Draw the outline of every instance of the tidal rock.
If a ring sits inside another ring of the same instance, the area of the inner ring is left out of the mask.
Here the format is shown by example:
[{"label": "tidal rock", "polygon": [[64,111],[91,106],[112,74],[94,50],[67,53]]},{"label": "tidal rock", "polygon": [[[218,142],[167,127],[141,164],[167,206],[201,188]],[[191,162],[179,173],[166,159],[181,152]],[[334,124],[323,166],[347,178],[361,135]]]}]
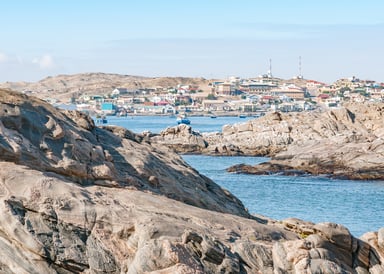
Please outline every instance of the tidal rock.
[{"label": "tidal rock", "polygon": [[173,127],[169,127],[162,131],[161,131],[159,135],[156,135],[151,138],[151,142],[160,144],[165,145],[172,149],[176,152],[181,153],[201,153],[207,147],[207,143],[203,138],[201,134],[192,130],[191,126],[183,124]]}]

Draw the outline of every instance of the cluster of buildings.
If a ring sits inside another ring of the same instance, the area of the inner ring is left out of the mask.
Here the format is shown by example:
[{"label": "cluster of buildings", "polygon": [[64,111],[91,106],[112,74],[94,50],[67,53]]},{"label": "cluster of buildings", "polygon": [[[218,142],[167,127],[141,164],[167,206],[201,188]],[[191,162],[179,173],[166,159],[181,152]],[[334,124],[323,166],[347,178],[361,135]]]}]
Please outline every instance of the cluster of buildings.
[{"label": "cluster of buildings", "polygon": [[244,79],[237,77],[231,77],[222,81],[213,81],[209,83],[208,88],[202,88],[196,85],[186,85],[181,83],[174,87],[150,87],[133,90],[122,88],[115,88],[106,95],[99,95],[83,94],[78,98],[73,98],[78,110],[95,112],[105,115],[150,114],[174,114],[179,112],[204,113],[241,113],[255,114],[278,110],[286,112],[291,111],[301,111],[314,109],[318,107],[337,107],[346,101],[364,102],[369,100],[382,102],[384,97],[384,84],[368,80],[361,80],[355,77],[345,79],[341,79],[330,85],[313,80],[306,80],[301,77],[289,80],[283,80],[267,74],[256,78]]}]

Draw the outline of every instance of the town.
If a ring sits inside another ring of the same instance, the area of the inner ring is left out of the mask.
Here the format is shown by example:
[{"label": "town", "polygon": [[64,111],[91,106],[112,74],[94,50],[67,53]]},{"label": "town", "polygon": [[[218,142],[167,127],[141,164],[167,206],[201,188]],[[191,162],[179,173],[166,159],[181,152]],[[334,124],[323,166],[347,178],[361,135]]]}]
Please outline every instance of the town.
[{"label": "town", "polygon": [[[88,92],[74,94],[71,99],[71,103],[76,105],[76,109],[98,115],[116,115],[120,116],[133,115],[171,115],[179,113],[186,113],[190,115],[210,115],[214,117],[218,115],[242,115],[257,116],[269,111],[280,111],[284,112],[312,110],[319,108],[326,108],[339,107],[345,102],[360,102],[369,101],[382,102],[384,95],[384,84],[369,80],[361,80],[355,77],[341,79],[332,84],[327,84],[313,80],[307,80],[300,76],[288,80],[284,80],[274,77],[270,73],[255,78],[245,79],[238,77],[230,77],[222,81],[214,80],[203,86],[180,83],[175,86],[168,86],[144,87],[136,89],[122,88],[117,87],[113,89],[95,94]],[[54,103],[59,103],[54,99],[46,99]]]}]

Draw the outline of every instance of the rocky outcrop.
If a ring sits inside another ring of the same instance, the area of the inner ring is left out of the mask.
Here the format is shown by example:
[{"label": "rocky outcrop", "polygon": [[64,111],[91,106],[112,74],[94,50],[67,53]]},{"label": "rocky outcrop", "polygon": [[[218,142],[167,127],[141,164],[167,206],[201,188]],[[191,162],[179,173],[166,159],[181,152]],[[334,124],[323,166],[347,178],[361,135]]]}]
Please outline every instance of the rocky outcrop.
[{"label": "rocky outcrop", "polygon": [[173,127],[169,127],[165,129],[158,134],[154,134],[150,139],[152,143],[168,147],[177,153],[186,154],[201,154],[222,155],[231,156],[242,155],[244,154],[237,145],[234,145],[229,142],[222,142],[222,134],[217,132],[201,133],[194,131],[191,126],[183,124]]},{"label": "rocky outcrop", "polygon": [[0,173],[2,180],[1,188],[2,210],[0,244],[1,251],[0,266],[2,273],[182,273],[362,273],[382,273],[384,269],[382,264],[384,257],[380,234],[374,233],[366,234],[367,240],[359,240],[353,237],[345,227],[328,223],[314,224],[292,219],[266,224],[228,214],[223,214],[190,206],[175,200],[141,191],[125,188],[117,189],[95,185],[84,187],[53,174],[48,174],[12,163],[3,163]]},{"label": "rocky outcrop", "polygon": [[90,118],[78,112],[61,112],[36,99],[23,96],[3,89],[0,93],[0,161],[0,205],[2,213],[0,219],[0,273],[272,273],[382,273],[384,258],[383,231],[367,233],[362,239],[355,239],[344,226],[327,223],[314,224],[295,219],[288,219],[281,222],[250,216],[239,201],[232,195],[192,169],[178,156],[166,148],[150,143],[150,136],[138,135],[126,129],[115,127],[100,128],[95,126]]},{"label": "rocky outcrop", "polygon": [[125,188],[117,190],[111,187],[95,186],[84,187],[51,174],[49,175],[12,163],[4,163],[0,172],[2,208],[0,247],[2,254],[0,258],[1,273],[269,273],[383,273],[383,248],[379,245],[381,237],[374,233],[370,233],[365,241],[354,238],[345,227],[328,223],[314,224],[292,219],[266,224],[228,214],[223,214],[190,206],[175,200],[141,191]]},{"label": "rocky outcrop", "polygon": [[[269,128],[276,131],[277,141],[271,145],[273,149],[279,147],[272,155],[271,161],[255,167],[235,167],[232,169],[238,172],[243,171],[258,174],[266,172],[264,171],[289,173],[296,170],[303,173],[316,174],[325,174],[337,178],[360,179],[384,179],[384,156],[383,152],[384,144],[383,133],[384,125],[383,121],[384,107],[379,104],[352,104],[343,108],[320,113],[278,114],[281,119],[276,119],[274,124],[270,127],[271,118],[259,119],[259,127]],[[285,130],[276,130],[278,124]],[[282,141],[280,137],[286,134]],[[256,124],[256,120],[250,123]],[[254,134],[257,139],[258,134]],[[269,138],[273,138],[271,133]]]},{"label": "rocky outcrop", "polygon": [[45,172],[52,172],[63,176],[72,181],[85,186],[96,185],[121,188],[128,187],[163,195],[193,205],[214,210],[248,216],[239,200],[223,190],[209,179],[188,168],[185,162],[178,156],[161,147],[153,147],[147,141],[146,136],[137,135],[126,129],[111,126],[102,128],[96,127],[91,118],[81,113],[69,111],[61,112],[51,106],[31,97],[21,96],[15,93],[3,91],[0,94],[0,148],[1,160],[12,162]]},{"label": "rocky outcrop", "polygon": [[156,135],[151,138],[151,142],[158,143],[173,149],[176,153],[202,153],[206,149],[208,145],[200,133],[196,132],[192,130],[191,126],[184,124],[180,124],[180,125],[173,127],[166,128],[165,130],[161,131],[159,135]]},{"label": "rocky outcrop", "polygon": [[[206,141],[206,147],[200,147],[196,152],[214,155],[234,155],[271,156],[271,161],[255,167],[245,166],[237,166],[230,169],[231,171],[258,174],[267,174],[276,172],[288,174],[296,174],[305,173],[318,175],[325,174],[337,178],[362,179],[384,179],[384,108],[382,104],[366,103],[364,104],[349,104],[342,108],[321,112],[281,113],[277,112],[268,114],[263,117],[232,125],[225,125],[221,133],[203,133],[199,142]],[[187,134],[181,139],[176,134],[168,137],[173,143],[168,142],[171,147],[175,144],[182,148],[190,138]],[[191,152],[179,148],[179,152]],[[162,143],[166,145],[167,141],[165,138]],[[194,145],[189,143],[191,149]]]}]

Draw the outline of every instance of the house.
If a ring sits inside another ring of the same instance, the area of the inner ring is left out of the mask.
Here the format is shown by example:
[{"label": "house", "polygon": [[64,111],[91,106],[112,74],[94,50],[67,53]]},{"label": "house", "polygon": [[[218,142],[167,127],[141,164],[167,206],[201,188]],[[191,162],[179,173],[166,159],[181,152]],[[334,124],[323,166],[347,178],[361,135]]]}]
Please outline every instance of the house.
[{"label": "house", "polygon": [[292,84],[288,85],[284,85],[279,87],[280,88],[272,89],[271,92],[272,94],[285,96],[290,98],[294,100],[303,100],[305,95],[305,93],[303,89]]},{"label": "house", "polygon": [[116,106],[113,102],[104,102],[102,103],[101,104],[101,111],[106,115],[114,115],[116,112],[117,107]]},{"label": "house", "polygon": [[210,92],[198,92],[200,93],[191,94],[191,96],[190,96],[193,102],[197,103],[201,103],[204,100],[209,96]]},{"label": "house", "polygon": [[307,80],[305,87],[307,91],[311,96],[315,96],[319,93],[319,89],[325,86],[326,86],[326,84],[315,80]]},{"label": "house", "polygon": [[163,100],[156,102],[155,105],[158,106],[165,106],[169,105],[169,102],[165,100]]},{"label": "house", "polygon": [[277,98],[275,96],[269,95],[265,95],[260,98],[260,103],[267,104],[273,104],[276,100]]},{"label": "house", "polygon": [[350,100],[354,102],[361,103],[365,101],[366,99],[366,97],[359,93],[350,93]]},{"label": "house", "polygon": [[304,101],[295,101],[293,102],[286,102],[282,103],[277,106],[278,110],[279,110],[283,112],[295,112],[314,109],[313,103],[312,105],[311,103]]},{"label": "house", "polygon": [[209,84],[210,85],[211,85],[213,90],[214,90],[221,84],[225,82],[222,81],[215,81]]},{"label": "house", "polygon": [[306,85],[307,88],[318,88],[323,86],[327,86],[326,85],[325,83],[314,80],[307,80]]},{"label": "house", "polygon": [[256,103],[251,101],[247,99],[243,99],[241,100],[232,100],[228,102],[228,108],[227,106],[226,110],[233,110],[251,113],[252,112],[263,112],[263,107],[260,103]]},{"label": "house", "polygon": [[117,96],[121,95],[129,93],[127,92],[129,91],[125,88],[116,88],[112,91],[111,95],[113,96]]},{"label": "house", "polygon": [[101,103],[104,99],[105,98],[101,95],[92,95],[84,94],[80,97],[79,101],[82,102],[89,102],[91,101],[96,104],[99,103]]},{"label": "house", "polygon": [[[318,90],[318,94],[336,94],[340,92],[340,87],[333,85],[325,85],[327,86],[320,87]],[[346,88],[348,87],[343,87]]]},{"label": "house", "polygon": [[382,102],[381,101],[383,100],[384,96],[384,89],[375,89],[377,88],[370,90],[370,98],[374,100]]},{"label": "house", "polygon": [[232,86],[231,83],[227,82],[226,82],[219,84],[217,87],[217,93],[221,95],[229,95],[231,94],[231,90]]},{"label": "house", "polygon": [[203,100],[202,102],[202,106],[204,110],[210,111],[225,110],[229,110],[229,107],[227,103],[223,100]]},{"label": "house", "polygon": [[176,111],[175,107],[171,105],[168,105],[164,107],[164,113],[171,114],[175,114],[176,112]]},{"label": "house", "polygon": [[129,104],[132,104],[133,102],[134,97],[125,95],[121,96],[120,95],[118,99],[116,99],[116,104],[119,106],[125,106]]},{"label": "house", "polygon": [[263,82],[247,81],[249,82],[244,82],[239,85],[239,90],[246,92],[250,94],[262,94],[267,93],[272,89],[278,87],[272,83],[267,82]]},{"label": "house", "polygon": [[325,93],[321,93],[323,94],[319,94],[317,97],[317,102],[324,103],[330,98],[330,95]]},{"label": "house", "polygon": [[178,85],[177,87],[177,91],[178,93],[183,95],[184,94],[190,91],[190,86],[188,85]]}]

